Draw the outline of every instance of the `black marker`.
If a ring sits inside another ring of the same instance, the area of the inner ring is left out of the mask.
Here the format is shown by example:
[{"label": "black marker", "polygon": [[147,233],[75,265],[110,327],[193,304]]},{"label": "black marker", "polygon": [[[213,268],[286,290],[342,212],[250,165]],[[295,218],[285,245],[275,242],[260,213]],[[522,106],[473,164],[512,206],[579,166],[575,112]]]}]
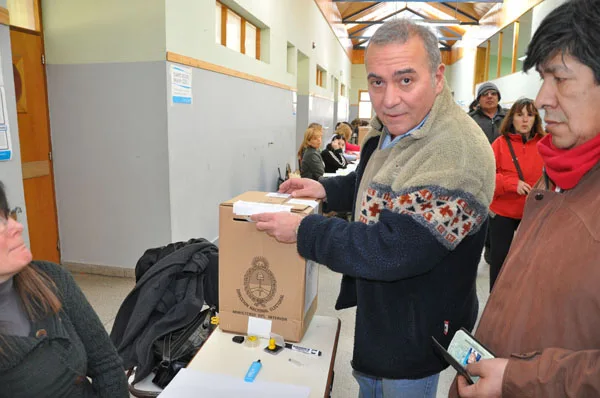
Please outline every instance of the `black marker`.
[{"label": "black marker", "polygon": [[321,356],[322,352],[318,350],[299,346],[289,343],[285,343],[285,347],[289,349],[307,354]]}]

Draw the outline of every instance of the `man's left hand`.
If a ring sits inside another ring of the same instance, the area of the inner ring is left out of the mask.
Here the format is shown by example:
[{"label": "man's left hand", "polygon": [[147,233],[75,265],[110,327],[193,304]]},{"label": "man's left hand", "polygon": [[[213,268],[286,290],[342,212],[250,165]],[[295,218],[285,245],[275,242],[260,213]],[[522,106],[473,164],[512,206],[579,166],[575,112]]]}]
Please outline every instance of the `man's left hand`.
[{"label": "man's left hand", "polygon": [[475,384],[469,385],[464,377],[459,375],[457,379],[459,395],[464,398],[494,398],[501,397],[502,393],[502,385],[504,372],[509,359],[499,358],[493,359],[484,359],[478,362],[467,365],[467,369],[468,373],[474,376],[479,376],[480,378]]},{"label": "man's left hand", "polygon": [[275,213],[262,213],[251,216],[251,220],[256,222],[256,228],[261,231],[264,231],[271,236],[275,237],[279,241],[285,243],[293,243],[297,241],[296,231],[303,217],[294,213],[286,212],[279,212]]}]

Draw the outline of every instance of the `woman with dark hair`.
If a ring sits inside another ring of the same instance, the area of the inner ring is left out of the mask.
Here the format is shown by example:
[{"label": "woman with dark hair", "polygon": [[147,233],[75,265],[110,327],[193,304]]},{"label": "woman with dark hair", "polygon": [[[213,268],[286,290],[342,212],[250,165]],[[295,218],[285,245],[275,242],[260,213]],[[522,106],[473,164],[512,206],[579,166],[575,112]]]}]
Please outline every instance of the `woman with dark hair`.
[{"label": "woman with dark hair", "polygon": [[127,383],[122,363],[101,322],[70,274],[54,263],[32,261],[32,256],[23,239],[23,225],[9,217],[9,209],[3,185],[0,183],[0,396],[15,397],[129,397]]},{"label": "woman with dark hair", "polygon": [[347,162],[343,154],[343,137],[337,134],[333,136],[331,141],[321,153],[321,156],[325,165],[325,173],[335,173],[338,169],[342,168],[343,169],[347,167]]},{"label": "woman with dark hair", "polygon": [[360,147],[359,145],[351,144],[349,141],[351,137],[352,133],[352,131],[351,127],[347,124],[342,124],[336,129],[335,134],[343,136],[345,143],[345,148],[344,148],[346,152],[360,152]]},{"label": "woman with dark hair", "polygon": [[493,142],[492,147],[496,161],[496,185],[493,200],[489,207],[493,215],[490,221],[491,260],[490,265],[490,292],[493,286],[511,245],[514,234],[522,218],[526,198],[536,181],[541,177],[543,169],[543,162],[536,145],[545,134],[543,130],[540,115],[531,99],[524,98],[515,102],[501,124],[500,131],[501,135]]}]

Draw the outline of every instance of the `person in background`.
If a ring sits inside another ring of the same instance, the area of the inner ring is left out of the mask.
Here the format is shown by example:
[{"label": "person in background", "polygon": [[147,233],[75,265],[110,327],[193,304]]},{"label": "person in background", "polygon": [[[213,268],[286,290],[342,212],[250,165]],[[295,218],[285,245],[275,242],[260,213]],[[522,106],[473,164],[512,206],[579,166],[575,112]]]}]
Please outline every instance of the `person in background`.
[{"label": "person in background", "polygon": [[[301,144],[301,146],[297,154],[298,168],[298,174],[302,168],[302,153],[304,149]],[[323,126],[319,123],[313,122],[308,125],[308,128],[312,128],[320,132],[322,137],[323,131]]]},{"label": "person in background", "polygon": [[514,234],[522,218],[526,198],[533,186],[542,175],[543,162],[536,145],[544,136],[541,118],[532,100],[525,98],[515,102],[502,123],[500,130],[501,135],[493,142],[492,147],[496,161],[496,181],[494,197],[489,209],[494,214],[490,220],[490,235],[491,251],[490,274],[490,292],[493,286],[511,245]]},{"label": "person in background", "polygon": [[322,132],[321,133],[323,132],[323,126],[319,123],[313,122],[309,124],[308,128],[313,128],[318,130]]},{"label": "person in background", "polygon": [[476,99],[477,105],[469,114],[476,122],[479,125],[486,135],[490,144],[499,136],[500,126],[506,114],[506,110],[499,105],[501,95],[496,85],[491,82],[485,82],[478,87]]},{"label": "person in background", "polygon": [[497,356],[493,359],[483,359],[466,367],[471,375],[481,378],[472,386],[460,375],[450,390],[450,396],[467,398],[482,397],[600,397],[600,295],[597,290],[600,283],[600,140],[600,57],[594,49],[600,48],[600,0],[569,0],[557,7],[542,20],[527,49],[524,72],[534,68],[543,80],[535,101],[536,107],[544,112],[547,134],[537,145],[545,167],[545,173],[527,196],[523,217],[512,245],[483,312],[475,337]]},{"label": "person in background", "polygon": [[48,397],[108,397],[125,398],[129,396],[126,378],[122,363],[103,325],[70,274],[58,265],[48,262],[32,261],[32,256],[23,239],[23,225],[9,217],[9,209],[4,187],[0,181],[0,395],[13,398]]},{"label": "person in background", "polygon": [[354,137],[358,137],[359,128],[361,125],[361,119],[357,118],[356,118],[351,121],[352,135]]},{"label": "person in background", "polygon": [[352,128],[347,124],[342,124],[336,129],[335,134],[340,135],[344,137],[345,145],[344,149],[346,153],[360,153],[360,145],[351,144],[349,141],[352,134]]},{"label": "person in background", "polygon": [[319,150],[322,142],[322,131],[314,127],[309,127],[305,132],[303,142],[298,152],[298,156],[301,160],[301,177],[317,180],[323,175],[325,166]]},{"label": "person in background", "polygon": [[447,346],[455,332],[462,327],[472,330],[477,317],[476,275],[483,245],[488,209],[494,190],[494,158],[490,145],[479,127],[454,101],[446,81],[437,38],[430,30],[407,19],[385,21],[373,35],[366,50],[365,61],[370,97],[377,116],[371,122],[372,129],[364,139],[361,160],[356,169],[347,175],[322,179],[318,182],[306,178],[289,180],[282,184],[280,190],[293,196],[324,199],[331,210],[352,212],[352,221],[315,215],[302,217],[294,213],[265,213],[252,216],[258,230],[263,230],[281,242],[296,243],[299,254],[344,275],[336,309],[356,307],[355,337],[352,364],[362,397],[435,397],[440,371],[449,366],[434,352],[431,336]]},{"label": "person in background", "polygon": [[[470,104],[469,109],[474,108],[469,114],[484,132],[490,144],[498,137],[501,124],[506,114],[506,109],[499,106],[501,95],[496,85],[490,82],[485,82],[479,86],[475,100]],[[489,265],[492,261],[491,252],[490,230],[491,224],[488,224],[488,229],[484,247],[484,259]]]},{"label": "person in background", "polygon": [[335,130],[337,130],[340,126],[344,124],[346,125],[352,129],[352,125],[349,123],[345,121],[341,121],[336,123]]},{"label": "person in background", "polygon": [[321,153],[321,156],[325,165],[325,173],[335,173],[338,169],[342,169],[346,168],[348,163],[343,155],[343,137],[337,134],[333,136],[331,141]]}]

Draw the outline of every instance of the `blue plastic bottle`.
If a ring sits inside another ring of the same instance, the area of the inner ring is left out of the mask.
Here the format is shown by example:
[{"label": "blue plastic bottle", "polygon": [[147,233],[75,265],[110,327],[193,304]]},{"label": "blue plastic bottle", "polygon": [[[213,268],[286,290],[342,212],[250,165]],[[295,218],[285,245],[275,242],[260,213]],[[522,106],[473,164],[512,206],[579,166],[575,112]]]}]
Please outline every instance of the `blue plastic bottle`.
[{"label": "blue plastic bottle", "polygon": [[262,367],[261,361],[260,359],[252,363],[245,376],[244,380],[247,382],[253,382],[255,379],[258,373]]}]

